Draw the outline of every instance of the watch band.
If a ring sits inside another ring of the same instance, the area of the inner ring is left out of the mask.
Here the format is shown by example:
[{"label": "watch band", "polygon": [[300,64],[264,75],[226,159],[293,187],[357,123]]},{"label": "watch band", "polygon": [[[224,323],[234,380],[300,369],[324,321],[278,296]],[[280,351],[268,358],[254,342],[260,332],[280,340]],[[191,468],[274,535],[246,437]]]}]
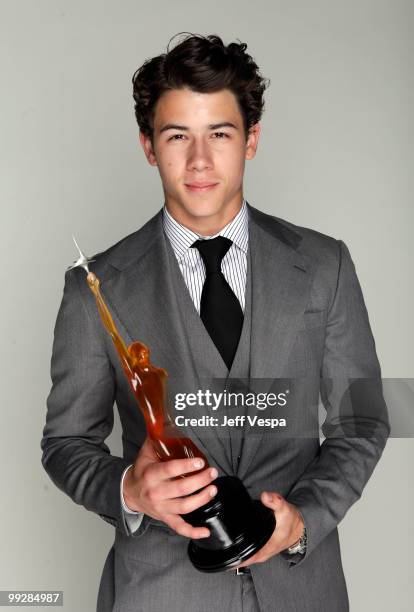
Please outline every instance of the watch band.
[{"label": "watch band", "polygon": [[289,554],[295,554],[297,553],[304,554],[306,550],[307,538],[306,527],[304,527],[304,531],[301,537],[297,543],[287,548],[286,551]]}]

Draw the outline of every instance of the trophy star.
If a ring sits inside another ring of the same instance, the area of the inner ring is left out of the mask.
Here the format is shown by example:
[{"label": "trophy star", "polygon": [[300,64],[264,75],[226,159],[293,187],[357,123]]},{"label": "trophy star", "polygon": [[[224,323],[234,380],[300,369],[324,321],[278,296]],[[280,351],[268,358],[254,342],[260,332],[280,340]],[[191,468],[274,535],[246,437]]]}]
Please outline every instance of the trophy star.
[{"label": "trophy star", "polygon": [[95,261],[95,259],[89,258],[82,252],[74,236],[72,236],[74,242],[76,247],[79,252],[79,257],[72,265],[67,268],[67,271],[77,267],[81,267],[89,274],[89,270],[88,263],[91,262]]}]

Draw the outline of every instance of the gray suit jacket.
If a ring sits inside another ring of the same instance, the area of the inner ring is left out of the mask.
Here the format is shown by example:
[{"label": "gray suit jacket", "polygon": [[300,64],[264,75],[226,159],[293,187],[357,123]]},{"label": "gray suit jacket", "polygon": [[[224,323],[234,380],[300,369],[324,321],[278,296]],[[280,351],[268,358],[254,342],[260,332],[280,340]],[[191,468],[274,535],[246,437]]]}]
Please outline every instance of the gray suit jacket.
[{"label": "gray suit jacket", "polygon": [[[278,379],[301,381],[299,393],[301,415],[307,434],[293,437],[254,435],[245,438],[237,474],[255,498],[264,490],[277,490],[301,510],[308,532],[307,554],[294,563],[278,554],[265,563],[252,565],[252,575],[262,611],[338,612],[348,610],[348,598],[341,560],[337,526],[351,505],[358,500],[386,444],[389,428],[381,387],[380,370],[363,297],[349,252],[344,242],[268,215],[248,205],[252,287],[250,378],[263,379],[262,392]],[[240,610],[240,579],[231,572],[209,575],[194,570],[187,557],[187,540],[147,515],[138,530],[130,536],[120,502],[120,477],[126,466],[133,462],[145,437],[145,425],[118,361],[112,342],[102,325],[83,270],[77,269],[66,272],[64,292],[55,327],[51,372],[53,385],[47,401],[47,419],[41,443],[43,466],[55,484],[77,502],[115,526],[115,539],[104,566],[98,598],[98,612],[204,611],[217,609]],[[196,366],[183,330],[168,264],[161,210],[141,228],[98,256],[91,267],[101,280],[102,290],[126,343],[139,340],[150,346],[152,362],[168,371],[170,383],[197,376]],[[188,431],[207,454],[212,465],[232,473],[221,442],[210,432],[205,435]],[[112,456],[104,440],[112,431],[114,401],[117,405],[123,430],[123,458]],[[327,413],[323,429],[326,440],[319,444],[317,403],[320,395]]]}]

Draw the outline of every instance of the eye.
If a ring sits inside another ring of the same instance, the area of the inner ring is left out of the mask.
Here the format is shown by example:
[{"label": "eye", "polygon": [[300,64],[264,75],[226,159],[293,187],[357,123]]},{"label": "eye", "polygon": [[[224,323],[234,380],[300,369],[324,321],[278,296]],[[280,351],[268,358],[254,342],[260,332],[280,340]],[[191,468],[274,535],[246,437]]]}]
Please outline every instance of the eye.
[{"label": "eye", "polygon": [[[218,137],[215,139],[223,139],[230,138],[230,137],[227,133],[221,132],[214,132],[212,135]],[[183,134],[175,134],[173,135],[167,139],[168,141],[177,140],[182,140],[185,135]]]}]

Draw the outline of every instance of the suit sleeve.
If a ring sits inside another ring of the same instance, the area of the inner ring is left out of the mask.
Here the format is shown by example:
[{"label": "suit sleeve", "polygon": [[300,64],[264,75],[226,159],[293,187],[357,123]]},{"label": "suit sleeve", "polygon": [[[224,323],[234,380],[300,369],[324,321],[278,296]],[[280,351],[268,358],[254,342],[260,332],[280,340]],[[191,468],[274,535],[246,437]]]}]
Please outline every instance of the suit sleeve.
[{"label": "suit sleeve", "polygon": [[82,272],[79,268],[66,272],[64,291],[55,326],[51,365],[52,388],[47,399],[47,414],[41,442],[42,456],[42,465],[56,486],[64,492],[76,503],[95,513],[126,535],[130,534],[121,502],[120,489],[122,474],[131,462],[123,458],[112,456],[104,441],[112,431],[114,419],[113,409],[115,393],[115,379],[111,363],[107,354],[99,317],[92,316],[81,293],[78,274]]},{"label": "suit sleeve", "polygon": [[322,429],[325,439],[320,446],[319,453],[306,469],[287,496],[289,502],[296,505],[303,517],[307,532],[307,543],[306,554],[296,560],[296,565],[303,563],[325,537],[337,526],[348,510],[361,496],[363,490],[383,452],[390,430],[386,404],[383,398],[380,367],[361,289],[349,251],[343,241],[338,241],[339,251],[337,281],[333,299],[328,314],[320,386],[320,396],[327,413]]}]

